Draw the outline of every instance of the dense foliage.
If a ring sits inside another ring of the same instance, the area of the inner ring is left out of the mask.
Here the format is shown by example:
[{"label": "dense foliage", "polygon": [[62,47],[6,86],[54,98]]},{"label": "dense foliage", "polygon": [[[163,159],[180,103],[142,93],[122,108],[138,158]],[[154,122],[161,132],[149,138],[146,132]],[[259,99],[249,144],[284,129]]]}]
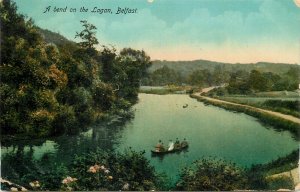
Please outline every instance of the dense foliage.
[{"label": "dense foliage", "polygon": [[245,72],[246,71],[241,71],[231,74],[228,86],[226,88],[229,94],[248,94],[256,92],[269,91],[280,91],[284,90],[291,91],[298,89],[298,85],[300,81],[300,69],[297,67],[291,67],[288,72],[280,76],[276,74],[269,72],[265,72],[261,73],[261,72],[257,70],[253,70],[249,73]]},{"label": "dense foliage", "polygon": [[190,166],[183,169],[180,175],[180,177],[176,185],[176,190],[187,191],[221,191],[244,190],[248,189],[255,190],[277,190],[281,188],[290,189],[294,189],[292,178],[285,176],[276,177],[272,175],[284,172],[296,168],[299,155],[299,151],[296,150],[284,157],[279,158],[266,164],[258,164],[245,169],[240,168],[234,164],[223,160],[212,158],[207,158],[201,159],[195,162]]},{"label": "dense foliage", "polygon": [[263,73],[266,72],[271,72],[275,74],[279,74],[280,76],[288,72],[291,67],[295,67],[300,69],[300,66],[295,64],[281,63],[270,63],[266,62],[248,63],[227,63],[215,61],[202,60],[184,61],[176,61],[158,60],[154,60],[153,63],[149,69],[151,73],[156,70],[165,66],[177,72],[179,72],[185,77],[189,76],[192,72],[199,70],[204,70],[206,69],[212,72],[214,71],[216,67],[221,68],[223,72],[227,72],[230,73],[239,71],[243,70],[244,71],[249,72],[253,70],[257,70]]},{"label": "dense foliage", "polygon": [[[69,165],[51,163],[44,163],[48,161],[38,160],[32,160],[29,156],[26,165],[16,165],[20,161],[18,156],[5,156],[16,163],[15,167],[18,167],[19,177],[14,177],[14,174],[10,174],[10,177],[6,178],[30,190],[66,190],[89,191],[100,191],[109,190],[113,191],[122,190],[130,191],[159,190],[166,190],[167,185],[164,184],[165,178],[162,174],[157,174],[152,166],[150,166],[149,161],[144,156],[144,152],[136,152],[130,149],[127,150],[123,153],[116,153],[112,151],[107,152],[99,149],[96,149],[95,151],[83,154],[79,156],[75,156],[71,164]],[[1,189],[8,190],[6,189],[4,185]]]},{"label": "dense foliage", "polygon": [[150,59],[145,52],[126,48],[118,52],[113,48],[104,47],[100,52],[93,47],[98,43],[95,36],[96,27],[86,21],[81,21],[84,30],[76,34],[82,40],[77,44],[68,42],[58,45],[46,43],[31,19],[27,19],[22,15],[17,13],[16,5],[7,0],[0,2],[1,32],[1,51],[2,59],[0,67],[1,77],[0,89],[1,95],[1,119],[0,124],[3,135],[17,135],[39,137],[67,133],[75,133],[101,118],[106,114],[128,109],[136,100],[141,77],[145,76],[146,70],[150,65]]},{"label": "dense foliage", "polygon": [[160,188],[156,185],[160,183],[158,178],[153,167],[149,165],[149,161],[143,156],[144,152],[136,152],[129,149],[122,154],[116,154],[113,152],[108,152],[98,151],[81,156],[76,158],[71,167],[72,167],[70,174],[78,179],[77,185],[74,189],[79,191],[88,190],[128,190],[133,191],[156,190]]},{"label": "dense foliage", "polygon": [[189,85],[201,87],[205,87],[215,85],[219,85],[224,83],[228,81],[229,77],[229,73],[222,68],[221,66],[215,66],[213,70],[211,71],[207,69],[196,70],[191,72],[187,75],[182,72],[176,70],[165,65],[162,67],[157,69],[152,72],[145,78],[143,78],[143,84],[146,85],[156,86],[173,85]]},{"label": "dense foliage", "polygon": [[165,65],[151,72],[149,76],[143,79],[143,84],[145,85],[160,86],[173,84],[174,85],[188,85],[197,86],[201,88],[216,85],[228,84],[227,88],[223,90],[222,94],[250,94],[255,92],[268,91],[279,91],[284,90],[293,91],[297,89],[300,81],[300,68],[297,66],[289,66],[289,70],[285,73],[278,74],[270,71],[266,72],[262,72],[258,69],[251,70],[250,72],[246,70],[237,70],[233,67],[230,69],[221,65],[217,65],[213,68],[209,69],[197,69],[186,74],[167,66],[169,65]]},{"label": "dense foliage", "polygon": [[[191,191],[240,190],[250,189],[253,190],[266,190],[270,189],[275,190],[282,188],[293,189],[292,180],[288,177],[275,177],[271,175],[294,169],[297,165],[299,152],[296,150],[286,156],[265,164],[252,165],[252,167],[243,169],[232,163],[224,160],[213,158],[208,158],[200,159],[182,170],[175,187],[165,174],[157,173],[145,157],[143,152],[138,152],[128,149],[122,153],[110,151],[104,151],[97,148],[90,152],[81,154],[73,157],[70,164],[60,164],[51,160],[51,154],[46,155],[39,160],[32,159],[33,149],[24,153],[24,148],[20,148],[16,154],[10,153],[5,156],[6,160],[12,161],[9,165],[14,167],[3,167],[4,171],[8,169],[12,170],[9,174],[3,175],[4,178],[14,183],[22,186],[30,190],[72,190],[85,191],[124,190],[136,191],[151,190],[171,190]],[[2,184],[0,189],[4,190],[9,190],[11,186]]]},{"label": "dense foliage", "polygon": [[277,108],[281,108],[292,111],[296,111],[300,109],[300,101],[295,100],[293,101],[274,100],[268,100],[262,103],[264,104],[261,104],[267,107],[273,108],[275,107]]},{"label": "dense foliage", "polygon": [[247,179],[245,170],[239,168],[233,164],[227,162],[223,160],[211,159],[203,159],[196,161],[193,165],[182,170],[179,181],[176,186],[178,190],[195,191],[221,191],[219,190],[225,191],[229,191],[237,189],[248,189],[247,183]]},{"label": "dense foliage", "polygon": [[145,85],[162,86],[173,84],[174,85],[180,85],[183,83],[184,83],[183,77],[182,77],[180,72],[175,71],[174,69],[170,69],[169,67],[165,66],[162,67],[154,71],[153,71],[149,77],[144,78],[142,83]]}]

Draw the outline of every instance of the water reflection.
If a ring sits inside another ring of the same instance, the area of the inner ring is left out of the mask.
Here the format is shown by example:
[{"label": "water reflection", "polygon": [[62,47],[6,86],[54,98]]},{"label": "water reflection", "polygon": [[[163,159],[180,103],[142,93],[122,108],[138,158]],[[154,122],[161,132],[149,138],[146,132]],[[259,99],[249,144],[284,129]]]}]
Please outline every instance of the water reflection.
[{"label": "water reflection", "polygon": [[119,145],[118,141],[121,136],[119,133],[131,120],[134,116],[133,113],[125,118],[118,117],[111,120],[102,122],[96,126],[91,127],[88,131],[75,135],[65,135],[58,137],[49,139],[39,139],[27,141],[23,141],[8,143],[1,147],[1,151],[2,155],[1,160],[1,170],[4,177],[15,180],[19,180],[26,174],[38,169],[41,172],[45,171],[53,166],[61,164],[69,165],[76,154],[79,155],[91,151],[95,151],[96,147],[107,150],[113,150],[113,148]]}]

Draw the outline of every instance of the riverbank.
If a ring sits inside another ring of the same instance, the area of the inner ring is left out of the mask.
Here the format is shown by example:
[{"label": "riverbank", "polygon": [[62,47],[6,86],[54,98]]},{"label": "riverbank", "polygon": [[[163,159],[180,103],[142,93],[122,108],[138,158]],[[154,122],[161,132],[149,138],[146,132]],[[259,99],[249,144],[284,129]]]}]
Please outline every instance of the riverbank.
[{"label": "riverbank", "polygon": [[293,190],[299,183],[299,168],[298,166],[299,152],[298,150],[294,150],[294,151],[287,155],[265,164],[259,164],[255,165],[249,170],[249,174],[253,174],[262,175],[268,187],[266,187],[270,190],[286,189]]},{"label": "riverbank", "polygon": [[[223,190],[232,190],[236,189],[251,190],[277,190],[281,189],[292,190],[296,187],[299,182],[299,175],[297,166],[298,154],[296,150],[289,154],[265,164],[260,164],[254,165],[250,168],[243,168],[232,164],[232,162],[214,158],[200,159],[196,162],[206,162],[201,164],[201,173],[206,172],[206,173],[193,178],[183,177],[176,180],[176,185],[170,183],[169,176],[158,172],[145,157],[144,152],[138,152],[128,149],[122,153],[109,152],[96,149],[93,151],[74,158],[72,165],[60,165],[60,167],[55,167],[49,166],[55,171],[43,170],[48,174],[44,174],[40,171],[33,168],[41,166],[41,162],[37,161],[28,161],[26,165],[32,168],[22,179],[11,177],[0,178],[1,184],[1,190],[17,190],[21,191],[28,190],[89,190],[172,190],[176,189],[187,190],[191,190],[191,187],[196,187],[197,190],[211,190],[215,189],[213,185],[208,185],[199,178],[204,177],[213,184],[218,184],[218,189]],[[216,175],[227,175],[227,177],[221,177],[216,180]],[[197,181],[200,186],[194,186]],[[192,168],[191,171],[198,171]],[[127,162],[130,162],[130,167]]]},{"label": "riverbank", "polygon": [[173,94],[183,94],[192,93],[190,92],[194,89],[193,88],[192,86],[181,86],[170,85],[166,86],[141,86],[139,90],[139,93],[152,94],[162,95]]},{"label": "riverbank", "polygon": [[202,96],[206,96],[208,97],[226,101],[250,106],[268,110],[271,111],[277,112],[288,115],[291,115],[297,118],[300,118],[300,94],[299,90],[291,91],[277,91],[261,92],[257,92],[249,94],[229,94],[224,86],[223,88],[215,89],[208,92],[203,92]]},{"label": "riverbank", "polygon": [[228,110],[239,112],[243,112],[244,113],[255,117],[262,121],[262,122],[273,126],[278,129],[283,130],[288,130],[294,134],[296,139],[299,139],[300,123],[300,119],[297,118],[292,116],[279,113],[246,105],[240,104],[235,103],[221,100],[203,96],[199,93],[195,93],[190,95],[191,98],[194,98],[202,102],[227,109]]}]

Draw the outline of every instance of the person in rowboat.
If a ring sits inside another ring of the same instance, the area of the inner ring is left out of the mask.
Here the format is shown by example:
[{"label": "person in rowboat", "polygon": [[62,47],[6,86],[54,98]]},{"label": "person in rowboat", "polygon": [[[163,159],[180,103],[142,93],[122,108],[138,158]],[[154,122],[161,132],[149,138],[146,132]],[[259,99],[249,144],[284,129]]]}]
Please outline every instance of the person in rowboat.
[{"label": "person in rowboat", "polygon": [[171,139],[168,146],[168,151],[172,151],[174,148],[174,144]]},{"label": "person in rowboat", "polygon": [[158,143],[155,147],[155,151],[158,152],[165,151],[163,144],[160,139]]},{"label": "person in rowboat", "polygon": [[185,146],[189,143],[186,141],[186,138],[184,138],[184,139],[181,143],[181,147]]},{"label": "person in rowboat", "polygon": [[181,145],[178,139],[177,137],[174,145],[174,148],[177,148],[175,149],[180,148]]}]

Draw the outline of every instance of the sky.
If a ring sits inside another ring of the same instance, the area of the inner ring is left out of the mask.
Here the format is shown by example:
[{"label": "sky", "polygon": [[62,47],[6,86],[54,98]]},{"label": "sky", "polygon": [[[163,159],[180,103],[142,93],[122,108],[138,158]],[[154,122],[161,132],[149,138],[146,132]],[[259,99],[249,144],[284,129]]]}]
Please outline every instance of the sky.
[{"label": "sky", "polygon": [[[232,63],[253,63],[260,62],[291,63],[300,63],[300,0],[25,0],[16,0],[19,12],[32,18],[38,26],[61,34],[71,40],[78,41],[78,39],[74,39],[76,32],[83,30],[79,20],[86,20],[97,27],[97,37],[100,43],[99,48],[103,45],[112,45],[119,49],[126,47],[137,49],[142,49],[154,60],[194,60],[201,59]],[[136,13],[130,14],[115,14],[119,8],[137,9]],[[95,6],[100,9],[112,9],[112,14],[91,13]],[[59,8],[67,8],[67,12],[53,12],[54,7]],[[80,7],[88,8],[88,12],[80,12]],[[49,5],[50,12],[43,13]],[[76,12],[70,12],[70,8],[76,8]]]}]

